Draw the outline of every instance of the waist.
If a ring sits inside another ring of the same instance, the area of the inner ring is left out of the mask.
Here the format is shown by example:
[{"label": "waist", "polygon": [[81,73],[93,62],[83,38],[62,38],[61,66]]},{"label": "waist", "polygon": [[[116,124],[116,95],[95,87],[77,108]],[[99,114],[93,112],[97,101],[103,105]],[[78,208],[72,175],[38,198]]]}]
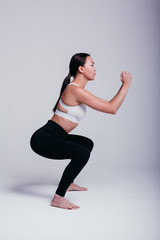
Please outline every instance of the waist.
[{"label": "waist", "polygon": [[44,128],[49,128],[51,131],[55,131],[56,129],[56,133],[57,132],[62,136],[66,136],[68,134],[62,126],[61,126],[56,122],[52,120],[48,120],[48,121],[44,126]]},{"label": "waist", "polygon": [[72,131],[73,129],[77,127],[78,123],[75,123],[58,115],[55,113],[51,119],[51,121],[55,122],[60,126],[68,133]]},{"label": "waist", "polygon": [[78,125],[79,121],[79,120],[71,115],[67,113],[61,111],[57,109],[56,108],[55,114],[64,118],[71,121],[72,122],[77,123]]}]

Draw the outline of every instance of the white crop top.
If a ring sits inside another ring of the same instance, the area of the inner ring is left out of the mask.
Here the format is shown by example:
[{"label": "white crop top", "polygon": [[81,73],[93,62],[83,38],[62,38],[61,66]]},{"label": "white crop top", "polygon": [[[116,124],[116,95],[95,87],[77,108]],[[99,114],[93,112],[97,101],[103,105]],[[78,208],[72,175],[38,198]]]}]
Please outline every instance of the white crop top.
[{"label": "white crop top", "polygon": [[[66,113],[60,110],[56,109],[55,114],[71,121],[75,123],[79,123],[81,119],[85,116],[86,112],[86,105],[84,104],[82,104],[74,106],[66,105],[60,98],[59,102],[63,108],[67,110],[68,112]],[[72,84],[78,86],[79,88],[79,85],[75,83],[69,83],[71,84],[67,84],[70,85]]]}]

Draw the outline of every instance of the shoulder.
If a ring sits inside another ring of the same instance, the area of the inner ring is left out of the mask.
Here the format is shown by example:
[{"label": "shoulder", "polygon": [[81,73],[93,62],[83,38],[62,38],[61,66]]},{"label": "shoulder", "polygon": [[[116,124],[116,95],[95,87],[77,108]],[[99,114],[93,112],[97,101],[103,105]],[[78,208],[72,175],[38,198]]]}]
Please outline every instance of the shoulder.
[{"label": "shoulder", "polygon": [[82,94],[83,95],[88,94],[86,93],[90,93],[85,89],[84,89],[79,86],[75,85],[71,84],[73,85],[68,85],[65,90],[66,93],[68,93],[78,96]]},{"label": "shoulder", "polygon": [[76,87],[72,90],[74,93],[75,97],[78,103],[79,101],[80,105],[82,103],[84,103],[88,105],[88,102],[92,101],[94,98],[98,98],[92,94],[92,93],[85,89],[80,87]]}]

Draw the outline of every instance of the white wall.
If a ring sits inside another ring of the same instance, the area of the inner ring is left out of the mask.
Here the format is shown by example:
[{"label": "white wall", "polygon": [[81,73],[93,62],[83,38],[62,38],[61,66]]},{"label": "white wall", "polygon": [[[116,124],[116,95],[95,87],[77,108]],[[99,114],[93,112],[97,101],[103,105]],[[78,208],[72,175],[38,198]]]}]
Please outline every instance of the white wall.
[{"label": "white wall", "polygon": [[97,96],[110,100],[118,90],[121,84],[120,79],[120,73],[125,70],[132,72],[133,82],[124,103],[116,115],[112,116],[89,109],[86,117],[74,132],[91,137],[96,144],[90,162],[84,173],[85,177],[97,172],[105,174],[105,169],[110,166],[119,167],[128,167],[157,168],[159,159],[159,101],[158,97],[159,89],[159,44],[160,40],[159,27],[159,1],[153,0],[138,0],[132,1],[128,0],[94,0],[81,1],[71,0],[66,1],[36,0],[0,1],[0,79],[1,83],[0,104],[1,115],[0,120],[0,128],[1,149],[0,153],[2,174],[7,177],[26,176],[46,176],[51,178],[57,174],[60,175],[67,162],[51,161],[38,156],[30,149],[29,141],[33,132],[47,122],[52,117],[52,108],[57,100],[62,82],[68,71],[68,66],[71,56],[78,52],[90,52],[97,68],[97,75],[95,81],[87,85],[87,89]]}]

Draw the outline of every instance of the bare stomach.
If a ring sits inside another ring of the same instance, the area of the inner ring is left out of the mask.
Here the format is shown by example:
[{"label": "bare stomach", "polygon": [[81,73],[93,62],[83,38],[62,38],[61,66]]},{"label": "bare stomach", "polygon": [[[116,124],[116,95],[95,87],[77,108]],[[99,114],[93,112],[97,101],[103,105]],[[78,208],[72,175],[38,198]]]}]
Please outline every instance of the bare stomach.
[{"label": "bare stomach", "polygon": [[63,128],[67,133],[71,132],[74,128],[76,128],[78,124],[64,118],[55,114],[54,114],[52,118],[50,119],[55,122]]}]

